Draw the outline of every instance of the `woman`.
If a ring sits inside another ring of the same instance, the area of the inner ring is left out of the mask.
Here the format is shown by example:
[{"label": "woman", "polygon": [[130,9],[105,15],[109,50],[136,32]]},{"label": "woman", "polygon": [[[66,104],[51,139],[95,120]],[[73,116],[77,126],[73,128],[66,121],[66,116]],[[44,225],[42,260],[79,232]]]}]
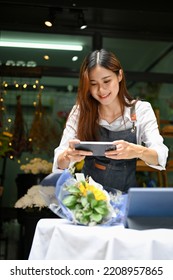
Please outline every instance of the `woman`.
[{"label": "woman", "polygon": [[[53,172],[58,168],[63,169],[68,168],[70,164],[84,160],[84,166],[82,170],[85,176],[89,175],[97,182],[102,184],[106,189],[113,188],[118,189],[126,193],[129,188],[136,186],[136,160],[140,159],[150,166],[159,170],[165,169],[168,153],[168,148],[164,145],[162,136],[160,135],[156,118],[150,103],[145,101],[135,100],[128,94],[124,73],[121,64],[114,54],[103,49],[92,52],[85,58],[80,71],[80,76],[77,99],[75,104],[70,113],[64,130],[60,144],[55,150]],[[116,150],[106,152],[104,157],[94,157],[91,152],[74,149],[74,144],[83,141],[111,141],[116,146]]]}]

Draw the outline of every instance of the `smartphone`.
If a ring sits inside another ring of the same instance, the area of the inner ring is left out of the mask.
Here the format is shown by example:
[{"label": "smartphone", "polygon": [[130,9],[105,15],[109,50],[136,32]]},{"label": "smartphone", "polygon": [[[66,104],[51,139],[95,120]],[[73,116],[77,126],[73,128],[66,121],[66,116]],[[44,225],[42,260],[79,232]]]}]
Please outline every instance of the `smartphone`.
[{"label": "smartphone", "polygon": [[80,150],[89,151],[93,152],[93,156],[104,156],[105,152],[108,151],[116,150],[116,145],[113,144],[113,142],[107,142],[91,141],[82,141],[79,143],[75,144],[75,149]]}]

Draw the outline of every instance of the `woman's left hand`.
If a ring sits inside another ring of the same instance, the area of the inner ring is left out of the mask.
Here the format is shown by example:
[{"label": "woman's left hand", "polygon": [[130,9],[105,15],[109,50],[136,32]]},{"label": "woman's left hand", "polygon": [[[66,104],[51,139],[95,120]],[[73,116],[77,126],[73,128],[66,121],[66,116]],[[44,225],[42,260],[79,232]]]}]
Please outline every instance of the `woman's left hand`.
[{"label": "woman's left hand", "polygon": [[105,155],[107,158],[116,159],[131,159],[136,157],[137,155],[136,150],[138,145],[133,144],[123,140],[116,140],[118,141],[114,141],[113,144],[116,145],[116,150],[106,152]]}]

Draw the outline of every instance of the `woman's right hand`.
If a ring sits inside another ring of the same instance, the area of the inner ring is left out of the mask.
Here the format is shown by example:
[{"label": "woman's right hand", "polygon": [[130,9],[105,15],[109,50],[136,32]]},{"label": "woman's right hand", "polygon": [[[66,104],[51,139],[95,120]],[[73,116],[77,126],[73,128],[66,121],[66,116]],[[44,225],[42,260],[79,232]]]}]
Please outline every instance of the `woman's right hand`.
[{"label": "woman's right hand", "polygon": [[59,155],[58,160],[58,167],[61,169],[69,168],[68,167],[71,161],[72,162],[80,162],[80,161],[85,159],[86,156],[90,156],[94,153],[88,151],[78,150],[75,149],[75,144],[80,143],[80,140],[78,139],[71,139],[73,140],[69,140],[69,147]]},{"label": "woman's right hand", "polygon": [[75,144],[80,143],[80,140],[78,139],[73,139],[69,141],[69,146],[67,150],[66,151],[67,156],[69,157],[70,161],[79,162],[84,159],[85,159],[85,156],[91,156],[93,153],[89,151],[79,150],[75,149]]}]

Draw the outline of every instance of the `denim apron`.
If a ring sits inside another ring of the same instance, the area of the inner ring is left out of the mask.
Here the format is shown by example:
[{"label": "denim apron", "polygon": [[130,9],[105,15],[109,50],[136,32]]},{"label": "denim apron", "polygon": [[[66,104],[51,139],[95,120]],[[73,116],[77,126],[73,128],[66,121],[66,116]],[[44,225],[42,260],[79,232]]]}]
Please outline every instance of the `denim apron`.
[{"label": "denim apron", "polygon": [[[130,187],[137,187],[136,178],[136,158],[132,159],[127,159],[115,160],[104,157],[89,156],[85,158],[85,161],[82,172],[87,176],[92,176],[93,180],[101,184],[106,190],[110,191],[119,190],[126,193]],[[117,140],[124,140],[128,142],[136,144],[137,143],[136,138],[136,126],[135,128],[136,115],[134,109],[134,105],[131,109],[131,113],[132,127],[129,129],[121,131],[111,131],[101,126],[100,127],[100,137],[99,141],[109,141],[111,142]]]}]

